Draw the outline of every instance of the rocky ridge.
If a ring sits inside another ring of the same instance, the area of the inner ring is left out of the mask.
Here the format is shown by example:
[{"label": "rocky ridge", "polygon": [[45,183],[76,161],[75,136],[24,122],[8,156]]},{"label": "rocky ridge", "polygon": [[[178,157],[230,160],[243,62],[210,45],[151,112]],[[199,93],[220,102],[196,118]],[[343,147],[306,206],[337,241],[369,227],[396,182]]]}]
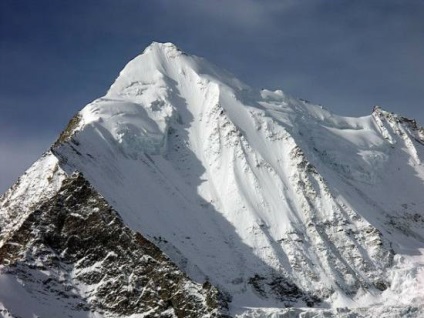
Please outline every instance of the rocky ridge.
[{"label": "rocky ridge", "polygon": [[[108,204],[89,184],[81,174],[74,174],[64,180],[57,194],[47,200],[27,216],[24,221],[3,244],[0,248],[1,275],[12,276],[21,282],[24,289],[31,293],[39,302],[48,306],[49,297],[57,297],[62,299],[64,307],[71,312],[96,312],[105,317],[120,317],[142,314],[151,317],[224,317],[227,305],[219,291],[206,282],[202,286],[194,283],[183,273],[153,244],[138,233],[133,232],[124,225],[120,217]],[[44,314],[53,316],[58,314],[52,311]],[[9,315],[14,316],[13,310]]]}]

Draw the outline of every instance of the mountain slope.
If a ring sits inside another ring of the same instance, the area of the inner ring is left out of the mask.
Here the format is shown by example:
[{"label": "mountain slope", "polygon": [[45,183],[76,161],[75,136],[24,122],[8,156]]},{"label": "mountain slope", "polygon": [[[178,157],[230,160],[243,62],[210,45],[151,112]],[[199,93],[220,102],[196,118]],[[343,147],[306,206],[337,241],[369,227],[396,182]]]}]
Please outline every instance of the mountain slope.
[{"label": "mountain slope", "polygon": [[[282,91],[254,90],[201,58],[186,55],[170,43],[154,43],[125,67],[106,95],[88,105],[75,116],[48,154],[33,166],[19,184],[3,196],[1,209],[2,239],[7,242],[37,203],[52,197],[67,177],[78,171],[120,216],[125,224],[154,243],[196,283],[209,282],[230,298],[232,314],[261,315],[261,309],[246,308],[278,308],[274,312],[289,312],[284,307],[344,307],[395,308],[423,307],[423,295],[417,293],[423,285],[424,204],[421,193],[424,189],[423,147],[424,131],[414,122],[376,107],[370,116],[354,118],[336,116],[321,107],[286,96]],[[45,182],[38,187],[34,184],[36,178]]]},{"label": "mountain slope", "polygon": [[[89,184],[81,174],[75,174],[65,179],[57,194],[30,213],[19,227],[8,238],[0,248],[0,263],[6,266],[2,267],[0,299],[10,315],[29,317],[35,314],[48,317],[56,316],[61,312],[70,316],[86,317],[89,310],[105,317],[128,316],[135,314],[163,317],[218,317],[217,311],[227,305],[220,299],[219,292],[209,284],[199,285],[194,284],[155,246],[139,234],[131,231],[123,225],[119,216]],[[18,303],[22,298],[33,304],[28,308],[22,308]]]}]

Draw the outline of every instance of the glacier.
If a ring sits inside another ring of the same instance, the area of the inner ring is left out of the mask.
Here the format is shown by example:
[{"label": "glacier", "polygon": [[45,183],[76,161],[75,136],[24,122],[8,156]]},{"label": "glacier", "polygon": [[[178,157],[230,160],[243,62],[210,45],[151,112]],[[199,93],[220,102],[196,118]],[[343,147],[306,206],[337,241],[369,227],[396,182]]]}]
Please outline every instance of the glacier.
[{"label": "glacier", "polygon": [[[170,43],[152,43],[143,53],[128,63],[105,95],[84,107],[73,119],[52,147],[0,199],[0,247],[14,243],[10,239],[34,211],[58,194],[71,175],[80,174],[119,216],[130,230],[141,234],[156,246],[195,284],[210,284],[220,291],[228,303],[228,314],[237,317],[288,317],[298,315],[347,317],[353,313],[360,317],[418,317],[424,314],[424,165],[424,130],[416,122],[376,106],[369,116],[357,118],[338,116],[318,105],[292,97],[281,91],[259,90],[249,87],[227,72],[199,57],[188,55]],[[0,265],[0,284],[21,285],[19,294],[24,294],[22,278],[14,281],[6,269],[12,265],[4,261]],[[0,300],[5,312],[18,311],[15,300],[2,290]],[[125,312],[104,317],[131,316]]]}]

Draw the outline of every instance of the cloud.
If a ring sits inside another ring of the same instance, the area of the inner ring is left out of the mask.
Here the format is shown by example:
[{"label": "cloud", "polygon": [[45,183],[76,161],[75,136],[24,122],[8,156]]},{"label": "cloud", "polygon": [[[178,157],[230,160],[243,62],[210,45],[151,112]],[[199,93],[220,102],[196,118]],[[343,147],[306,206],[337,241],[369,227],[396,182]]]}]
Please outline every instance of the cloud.
[{"label": "cloud", "polygon": [[[273,17],[286,11],[294,4],[294,1],[257,1],[253,0],[213,1],[196,1],[185,1],[184,4],[190,3],[184,8],[190,11],[192,15],[197,14],[203,17],[217,21],[223,22],[225,25],[231,24],[243,29],[247,28],[251,32],[253,28],[255,32],[257,32],[269,25]],[[217,25],[211,25],[211,27],[220,27]],[[163,1],[169,4],[169,1]],[[181,2],[177,5],[181,6]]]}]

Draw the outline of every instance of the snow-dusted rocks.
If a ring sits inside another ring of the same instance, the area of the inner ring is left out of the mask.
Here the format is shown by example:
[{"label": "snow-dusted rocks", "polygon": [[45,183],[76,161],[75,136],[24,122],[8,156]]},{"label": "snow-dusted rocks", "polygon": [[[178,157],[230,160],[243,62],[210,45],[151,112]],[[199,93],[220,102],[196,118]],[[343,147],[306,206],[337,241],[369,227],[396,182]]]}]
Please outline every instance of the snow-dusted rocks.
[{"label": "snow-dusted rocks", "polygon": [[[301,313],[308,310],[318,315],[347,316],[351,313],[363,316],[392,312],[394,317],[406,314],[418,317],[422,311],[424,300],[419,291],[423,290],[424,204],[423,130],[414,122],[376,107],[370,116],[354,118],[336,116],[319,106],[287,96],[282,91],[254,90],[201,58],[187,55],[171,44],[154,43],[126,66],[105,96],[94,101],[76,115],[45,157],[40,159],[2,199],[0,222],[2,229],[0,250],[24,251],[22,244],[11,239],[42,204],[54,217],[78,214],[79,210],[52,208],[53,197],[60,196],[75,171],[82,173],[89,188],[102,196],[103,202],[120,215],[123,224],[117,232],[140,234],[166,254],[187,277],[178,273],[186,285],[178,285],[179,291],[192,290],[195,296],[182,303],[193,303],[200,317],[209,314],[222,314],[227,300],[232,315],[255,317]],[[94,292],[81,297],[89,308],[100,308],[112,316],[127,315],[136,311],[117,311],[110,307],[117,302]],[[135,308],[148,310],[138,288],[126,288],[124,295],[117,291],[115,297],[123,297]],[[122,278],[118,272],[109,271],[102,257],[93,273],[117,282]],[[19,286],[25,282],[16,274],[12,277],[5,261],[1,279]],[[171,315],[170,309],[158,301],[162,292],[157,291],[154,314]],[[103,213],[86,204],[80,207],[100,218],[93,226],[109,228],[100,220]],[[85,282],[72,268],[73,281],[85,284],[84,291],[93,291],[93,284]],[[157,272],[173,266],[168,259],[165,264],[158,262],[150,267]],[[94,247],[100,252],[111,251],[106,242],[97,240]],[[131,260],[126,270],[138,266],[139,260]],[[41,225],[34,221],[31,225],[35,232]],[[141,245],[137,255],[148,255]],[[178,288],[164,280],[166,284],[166,289]],[[72,239],[66,231],[62,239]],[[178,311],[173,306],[175,315],[183,317]],[[6,301],[0,300],[7,309]]]},{"label": "snow-dusted rocks", "polygon": [[[100,317],[121,317],[125,316],[138,317],[221,317],[219,313],[225,312],[227,304],[224,299],[214,287],[207,283],[200,285],[192,282],[155,246],[141,235],[130,230],[124,225],[117,214],[79,173],[65,178],[58,193],[29,214],[18,228],[7,239],[0,248],[0,261],[2,265],[0,299],[9,314],[18,317],[30,317],[34,314],[45,317],[68,316],[84,317],[90,311]],[[28,299],[30,307],[19,305],[21,299]]]}]

